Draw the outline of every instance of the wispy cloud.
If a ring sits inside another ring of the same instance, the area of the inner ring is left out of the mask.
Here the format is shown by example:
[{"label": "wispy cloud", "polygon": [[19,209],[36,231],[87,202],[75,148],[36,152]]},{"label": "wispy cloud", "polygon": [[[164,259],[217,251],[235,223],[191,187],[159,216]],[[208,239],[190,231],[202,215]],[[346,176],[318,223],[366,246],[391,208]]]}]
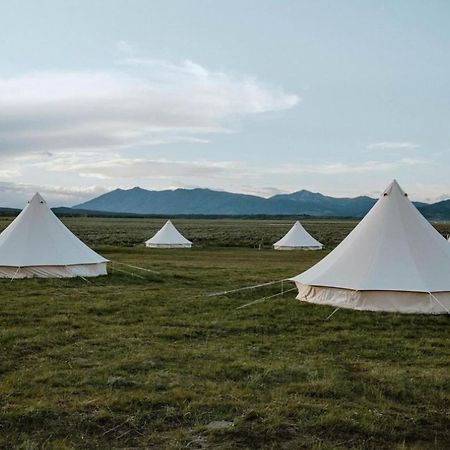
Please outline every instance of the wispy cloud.
[{"label": "wispy cloud", "polygon": [[[289,192],[303,188],[308,187],[321,192],[323,188],[311,185],[311,180],[328,184],[340,175],[351,176],[375,174],[379,177],[390,179],[409,168],[421,168],[431,164],[429,161],[417,158],[405,158],[388,162],[382,161],[352,162],[320,161],[316,163],[286,164],[276,167],[251,164],[240,161],[179,160],[143,158],[128,158],[118,153],[113,153],[105,157],[98,152],[85,152],[80,155],[69,151],[53,155],[42,154],[34,158],[18,158],[28,165],[33,165],[33,170],[40,174],[41,184],[21,183],[13,179],[0,183],[1,206],[20,206],[36,191],[42,191],[52,205],[69,205],[76,204],[117,187],[126,188],[137,185],[159,189],[182,187],[209,187],[215,189],[252,194],[268,197],[276,194]],[[449,191],[443,186],[438,186],[434,189],[428,186],[418,190],[414,198],[428,200],[440,197],[440,193]],[[274,180],[282,180],[281,187],[266,187]],[[64,185],[64,179],[77,180],[75,185]],[[326,192],[330,195],[343,194],[335,188]],[[85,180],[96,179],[95,184],[84,187]],[[351,191],[352,195],[367,193],[364,189]],[[53,185],[41,183],[47,179],[55,181]]]},{"label": "wispy cloud", "polygon": [[72,187],[54,185],[40,184],[31,184],[12,182],[0,182],[1,206],[19,207],[23,207],[28,199],[30,199],[35,192],[39,192],[43,194],[47,201],[53,205],[67,205],[75,204],[88,199],[95,197],[111,190],[113,187],[92,185],[88,186],[70,186]]},{"label": "wispy cloud", "polygon": [[129,57],[111,71],[39,72],[12,78],[0,78],[0,155],[45,151],[53,151],[114,150],[186,141],[207,142],[203,134],[229,132],[230,121],[242,117],[293,108],[300,99],[295,95],[286,93],[280,88],[267,85],[253,78],[213,71],[190,61],[174,64],[166,61]]},{"label": "wispy cloud", "polygon": [[20,176],[21,176],[21,172],[19,170],[15,169],[0,169],[0,178],[4,179],[7,178],[16,178]]},{"label": "wispy cloud", "polygon": [[374,143],[368,145],[367,148],[371,150],[410,150],[415,149],[421,147],[417,144],[412,142],[401,142],[390,141],[386,142],[382,142]]},{"label": "wispy cloud", "polygon": [[224,176],[231,177],[233,171],[239,169],[240,163],[229,161],[190,161],[159,159],[133,158],[125,158],[117,154],[106,159],[97,153],[89,153],[82,155],[77,155],[70,153],[65,153],[45,162],[35,163],[36,167],[52,172],[69,172],[78,173],[82,176],[104,179],[128,179],[132,178],[147,179],[163,179],[177,177],[187,178],[192,177],[200,177],[206,179]]},{"label": "wispy cloud", "polygon": [[403,158],[399,160],[387,162],[383,161],[368,161],[360,163],[326,162],[320,161],[316,163],[299,164],[293,165],[283,165],[277,168],[270,169],[270,173],[282,173],[301,174],[303,173],[327,175],[346,174],[352,174],[389,171],[398,169],[402,167],[409,166],[425,165],[430,164],[427,160],[411,158]]},{"label": "wispy cloud", "polygon": [[277,187],[263,186],[259,186],[242,185],[240,191],[240,192],[252,195],[255,195],[267,198],[280,194],[289,193],[289,190],[281,189]]},{"label": "wispy cloud", "polygon": [[[409,167],[429,165],[433,163],[425,159],[408,157],[392,161],[373,160],[362,162],[323,161],[299,163],[286,163],[269,167],[247,163],[242,161],[182,160],[162,158],[126,157],[119,152],[111,152],[107,155],[94,151],[87,151],[81,154],[65,151],[54,155],[41,157],[33,161],[30,155],[26,158],[28,162],[33,162],[34,167],[50,172],[79,174],[85,177],[93,177],[101,179],[108,179],[125,180],[134,178],[143,180],[148,179],[176,179],[180,180],[195,177],[201,180],[224,177],[229,178],[260,179],[264,174],[279,175],[312,174],[328,176],[344,174],[361,174],[375,172],[389,172]],[[262,192],[260,187],[254,187],[255,191]],[[275,194],[277,188],[271,188]],[[249,186],[245,186],[246,191],[249,191]]]}]

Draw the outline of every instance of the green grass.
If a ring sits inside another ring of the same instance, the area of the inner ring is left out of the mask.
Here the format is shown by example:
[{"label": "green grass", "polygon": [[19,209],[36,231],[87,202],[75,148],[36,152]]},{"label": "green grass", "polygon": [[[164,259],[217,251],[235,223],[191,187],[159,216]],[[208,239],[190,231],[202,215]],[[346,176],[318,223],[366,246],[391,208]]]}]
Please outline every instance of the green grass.
[{"label": "green grass", "polygon": [[[278,285],[221,297],[206,297],[207,293],[279,279],[302,272],[324,256],[327,252],[279,252],[252,248],[278,238],[290,225],[282,221],[176,221],[177,226],[199,245],[191,250],[149,250],[139,245],[163,221],[132,219],[65,219],[69,227],[111,260],[150,268],[160,273],[139,272],[143,279],[116,270],[133,270],[116,264],[111,275],[86,282],[79,280],[1,280],[0,333],[0,447],[30,449],[111,448],[304,449],[450,449],[449,317],[340,311],[325,322],[332,308],[304,304],[294,299],[293,292],[237,311],[238,306],[280,291]],[[331,247],[351,229],[355,222],[308,222],[306,226]],[[235,242],[247,248],[221,248]]]}]

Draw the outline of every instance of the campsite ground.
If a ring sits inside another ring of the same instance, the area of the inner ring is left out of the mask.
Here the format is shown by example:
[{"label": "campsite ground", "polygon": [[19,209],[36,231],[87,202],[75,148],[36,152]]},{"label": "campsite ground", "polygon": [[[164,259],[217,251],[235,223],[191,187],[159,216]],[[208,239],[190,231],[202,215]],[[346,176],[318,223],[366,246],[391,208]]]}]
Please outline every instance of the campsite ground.
[{"label": "campsite ground", "polygon": [[[177,220],[174,224],[198,245],[190,250],[146,250],[140,243],[160,226],[163,220],[70,218],[64,222],[86,242],[113,261],[146,267],[159,273],[139,272],[125,266],[114,265],[112,275],[85,282],[81,280],[1,280],[2,298],[0,309],[0,447],[29,449],[46,448],[213,448],[402,449],[450,448],[449,318],[444,316],[418,316],[340,311],[328,321],[324,320],[334,309],[299,303],[292,293],[239,310],[238,306],[280,291],[280,285],[226,296],[208,297],[207,293],[289,277],[309,267],[325,255],[326,251],[275,252],[266,247],[290,228],[287,221],[199,220]],[[356,224],[349,221],[305,221],[305,227],[332,249]],[[449,224],[439,225],[444,234],[450,230]],[[10,220],[1,218],[0,229]],[[142,279],[122,271],[139,273]]]}]

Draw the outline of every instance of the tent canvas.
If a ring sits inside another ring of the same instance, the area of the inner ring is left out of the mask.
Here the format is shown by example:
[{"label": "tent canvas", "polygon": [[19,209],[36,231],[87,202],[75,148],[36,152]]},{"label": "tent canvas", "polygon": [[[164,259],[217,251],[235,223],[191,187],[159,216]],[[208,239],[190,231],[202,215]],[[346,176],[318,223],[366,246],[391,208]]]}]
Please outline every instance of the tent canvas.
[{"label": "tent canvas", "polygon": [[151,238],[145,242],[146,247],[155,248],[189,248],[192,246],[192,242],[186,239],[175,227],[169,219],[162,228]]},{"label": "tent canvas", "polygon": [[359,310],[392,311],[406,313],[445,313],[450,311],[450,247],[445,240],[421,214],[409,200],[396,181],[394,180],[369,212],[353,231],[328,255],[313,267],[292,279],[297,285],[299,292],[297,298],[309,302]]},{"label": "tent canvas", "polygon": [[107,260],[92,250],[79,239],[56,217],[40,194],[36,193],[19,215],[13,221],[0,235],[0,277],[17,278],[39,277],[50,278],[74,277],[78,276],[87,277],[103,275],[107,273]]},{"label": "tent canvas", "polygon": [[312,250],[322,249],[323,245],[311,236],[304,228],[298,220],[295,223],[285,236],[275,243],[273,245],[274,249],[279,250],[309,249]]}]

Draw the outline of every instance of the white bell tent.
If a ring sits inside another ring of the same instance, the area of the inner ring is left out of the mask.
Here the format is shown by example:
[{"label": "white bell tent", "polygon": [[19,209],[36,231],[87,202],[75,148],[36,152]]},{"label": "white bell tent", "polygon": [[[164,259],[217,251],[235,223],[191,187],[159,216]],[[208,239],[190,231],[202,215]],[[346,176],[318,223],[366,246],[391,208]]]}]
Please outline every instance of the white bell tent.
[{"label": "white bell tent", "polygon": [[378,201],[358,225],[331,253],[310,269],[291,279],[295,282],[299,292],[297,298],[308,302],[358,310],[385,311],[407,313],[441,314],[450,312],[450,246],[446,241],[420,213],[411,202],[394,179]]},{"label": "white bell tent", "polygon": [[56,217],[40,194],[36,193],[19,215],[15,219],[0,235],[0,278],[18,278],[39,277],[43,278],[92,277],[106,274],[108,260],[99,255],[88,247],[80,240]]},{"label": "white bell tent", "polygon": [[323,245],[311,236],[304,228],[298,220],[295,223],[285,236],[275,243],[274,242],[273,246],[275,250],[289,250],[302,249],[315,250],[322,249]]},{"label": "white bell tent", "polygon": [[169,219],[162,228],[151,238],[145,242],[146,246],[152,248],[191,248],[192,242],[186,239],[175,227]]}]

